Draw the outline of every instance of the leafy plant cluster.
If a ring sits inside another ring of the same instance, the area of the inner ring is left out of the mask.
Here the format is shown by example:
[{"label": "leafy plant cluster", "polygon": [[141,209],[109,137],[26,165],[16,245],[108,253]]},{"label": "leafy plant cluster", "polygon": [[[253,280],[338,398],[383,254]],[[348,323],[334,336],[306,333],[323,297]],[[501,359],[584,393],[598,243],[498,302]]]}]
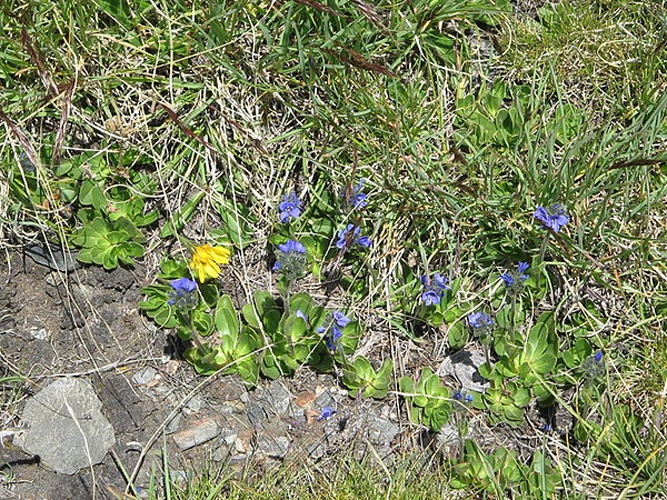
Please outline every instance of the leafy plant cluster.
[{"label": "leafy plant cluster", "polygon": [[[139,155],[128,152],[122,153],[101,153],[86,152],[63,160],[52,168],[37,167],[26,155],[10,172],[10,197],[17,202],[11,210],[17,214],[24,210],[38,213],[47,211],[55,216],[40,219],[55,228],[57,224],[60,230],[64,229],[71,246],[79,248],[78,258],[81,262],[97,264],[107,269],[116,268],[119,264],[132,265],[133,259],[143,256],[146,239],[140,228],[150,225],[158,219],[159,213],[155,210],[147,211],[146,198],[154,192],[155,183],[142,167],[142,162],[147,161]],[[47,164],[48,152],[45,148],[43,162]]]},{"label": "leafy plant cluster", "polygon": [[[326,311],[306,292],[294,293],[294,283],[309,272],[321,278],[323,265],[334,263],[339,267],[358,260],[358,253],[372,244],[370,239],[362,233],[362,210],[367,204],[367,196],[363,191],[363,181],[353,186],[348,186],[337,198],[320,193],[320,201],[310,209],[310,217],[305,216],[303,202],[295,193],[286,194],[278,206],[279,227],[270,240],[275,246],[275,261],[271,269],[277,274],[278,298],[267,291],[255,291],[250,302],[236,306],[230,296],[220,294],[218,282],[210,279],[219,277],[219,265],[228,263],[226,248],[205,245],[194,248],[192,261],[167,259],[162,262],[157,284],[144,288],[147,299],[139,305],[156,323],[165,328],[175,328],[180,339],[188,345],[183,357],[201,374],[209,375],[221,370],[226,374],[237,373],[250,386],[256,385],[260,375],[272,379],[290,375],[304,365],[321,372],[331,372],[336,366],[342,369],[342,383],[356,396],[383,398],[389,390],[393,364],[386,359],[377,370],[368,359],[360,356],[352,360],[362,332],[360,324],[350,318],[342,311]],[[343,214],[343,220],[337,223],[334,213]],[[200,280],[199,286],[191,277]]]}]

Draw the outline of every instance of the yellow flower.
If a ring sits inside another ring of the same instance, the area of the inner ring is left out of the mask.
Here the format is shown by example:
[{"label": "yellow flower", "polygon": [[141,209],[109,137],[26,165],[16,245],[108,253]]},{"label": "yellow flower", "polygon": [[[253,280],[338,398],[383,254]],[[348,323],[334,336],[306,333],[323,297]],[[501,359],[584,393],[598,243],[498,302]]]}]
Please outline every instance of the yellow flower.
[{"label": "yellow flower", "polygon": [[193,255],[189,265],[197,275],[199,281],[203,283],[207,278],[217,278],[221,271],[219,264],[228,264],[231,253],[229,249],[219,246],[213,247],[207,244],[195,247]]}]

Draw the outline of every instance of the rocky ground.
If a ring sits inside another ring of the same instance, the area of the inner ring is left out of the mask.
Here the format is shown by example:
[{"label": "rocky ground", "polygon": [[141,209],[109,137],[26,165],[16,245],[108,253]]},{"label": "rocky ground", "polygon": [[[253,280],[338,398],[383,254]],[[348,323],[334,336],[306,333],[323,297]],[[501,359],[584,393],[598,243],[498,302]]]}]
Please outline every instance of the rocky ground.
[{"label": "rocky ground", "polygon": [[[199,377],[178,355],[179,347],[168,332],[159,331],[137,310],[141,286],[150,283],[139,269],[106,271],[96,267],[80,267],[68,273],[50,269],[19,253],[12,253],[0,267],[1,291],[0,357],[2,376],[24,375],[30,378],[21,392],[4,385],[3,428],[4,447],[0,449],[1,489],[8,498],[90,498],[94,490],[100,499],[112,491],[124,491],[130,474],[137,486],[145,488],[165,452],[173,472],[183,471],[208,460],[223,461],[240,470],[251,462],[264,468],[285,461],[322,458],[351,450],[360,457],[370,445],[383,458],[403,449],[415,429],[404,420],[395,398],[381,402],[350,399],[332,375],[320,375],[305,369],[290,379],[264,382],[249,392],[236,377]],[[324,419],[322,409],[330,407],[336,412]]]},{"label": "rocky ground", "polygon": [[[501,444],[519,450],[531,450],[545,435],[537,430],[547,422],[555,429],[567,429],[568,424],[534,409],[525,429],[487,428],[484,414],[464,407],[437,436],[409,422],[404,402],[393,394],[381,401],[350,398],[332,374],[318,374],[304,367],[295,376],[274,381],[262,380],[259,386],[249,391],[236,376],[201,377],[178,355],[183,348],[168,331],[160,331],[137,310],[141,287],[150,284],[152,274],[139,265],[132,270],[78,266],[69,272],[54,270],[23,253],[10,253],[0,266],[0,377],[25,376],[29,380],[18,389],[16,384],[2,385],[0,471],[0,498],[51,499],[116,498],[113,493],[126,491],[129,481],[144,494],[151,476],[160,478],[165,458],[174,478],[213,462],[241,472],[251,469],[259,474],[281,463],[328,460],[351,455],[360,458],[369,452],[385,463],[410,453],[425,458],[456,456],[461,439],[458,423],[464,412],[467,431],[477,442],[491,448]],[[452,389],[483,390],[483,381],[475,369],[485,357],[473,348],[449,354],[425,340],[419,347],[399,337],[404,355],[401,363],[403,374],[414,375],[423,366],[431,366]]]}]

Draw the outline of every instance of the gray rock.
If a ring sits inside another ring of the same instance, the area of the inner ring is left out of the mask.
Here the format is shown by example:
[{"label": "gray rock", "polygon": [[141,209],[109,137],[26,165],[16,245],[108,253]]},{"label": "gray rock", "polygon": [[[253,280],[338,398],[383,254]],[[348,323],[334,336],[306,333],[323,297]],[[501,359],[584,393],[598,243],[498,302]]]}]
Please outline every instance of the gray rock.
[{"label": "gray rock", "polygon": [[314,403],[314,407],[320,409],[328,406],[335,408],[337,405],[337,401],[332,395],[329,390],[326,390],[320,394],[316,399]]},{"label": "gray rock", "polygon": [[35,262],[56,271],[65,272],[72,271],[81,266],[76,259],[78,254],[78,250],[72,250],[61,247],[55,244],[36,244],[24,248],[24,253]]},{"label": "gray rock", "polygon": [[168,434],[172,434],[178,431],[180,426],[181,417],[181,413],[179,412],[168,422],[165,428],[165,433]]},{"label": "gray rock", "polygon": [[265,411],[269,414],[273,414],[281,416],[286,414],[289,410],[291,398],[290,393],[285,388],[282,383],[277,380],[274,380],[262,395],[262,400],[265,404]]},{"label": "gray rock", "polygon": [[262,422],[266,420],[267,416],[265,411],[263,407],[259,404],[255,403],[250,403],[247,408],[247,415],[248,419],[252,425],[256,427],[261,425]]},{"label": "gray rock", "polygon": [[478,368],[487,361],[481,350],[469,351],[465,350],[461,350],[448,357],[442,362],[437,371],[437,375],[441,377],[449,376],[458,380],[462,388],[469,391],[480,392],[484,393],[489,386],[489,382],[484,379],[479,373]]},{"label": "gray rock", "polygon": [[190,423],[187,428],[176,433],[172,434],[172,438],[180,450],[187,450],[215,438],[220,432],[219,426],[216,420],[212,418],[204,418]]},{"label": "gray rock", "polygon": [[190,398],[186,404],[186,407],[193,412],[198,412],[202,409],[205,404],[202,398],[197,395],[196,395],[191,398]]},{"label": "gray rock", "polygon": [[291,441],[286,428],[280,421],[272,421],[257,437],[257,453],[270,458],[279,459],[285,457],[289,449]]},{"label": "gray rock", "polygon": [[133,380],[136,384],[141,385],[145,385],[151,382],[155,379],[158,374],[158,372],[155,368],[151,367],[146,367],[146,368],[137,373],[133,376]]},{"label": "gray rock", "polygon": [[115,441],[114,431],[108,420],[100,411],[102,404],[90,383],[81,379],[67,378],[56,380],[27,401],[20,418],[29,427],[26,431],[15,438],[14,443],[24,449],[28,454],[39,455],[43,465],[63,474],[73,474],[82,469],[101,462]]},{"label": "gray rock", "polygon": [[327,444],[323,441],[316,441],[309,444],[306,448],[311,458],[315,459],[319,459],[325,455],[327,451]]},{"label": "gray rock", "polygon": [[47,340],[50,338],[50,334],[48,330],[46,328],[32,327],[31,327],[29,331],[30,335],[35,339],[40,340]]},{"label": "gray rock", "polygon": [[400,427],[396,424],[383,418],[370,416],[367,423],[368,427],[368,434],[370,441],[376,444],[381,449],[388,449],[391,447],[391,443],[400,431]]}]

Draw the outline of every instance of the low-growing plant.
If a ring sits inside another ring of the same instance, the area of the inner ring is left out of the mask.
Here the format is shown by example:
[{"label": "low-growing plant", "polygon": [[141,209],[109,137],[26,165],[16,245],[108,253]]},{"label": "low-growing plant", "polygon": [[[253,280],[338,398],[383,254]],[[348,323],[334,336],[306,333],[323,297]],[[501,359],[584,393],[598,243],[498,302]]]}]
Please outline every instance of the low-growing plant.
[{"label": "low-growing plant", "polygon": [[473,440],[465,440],[463,459],[453,466],[453,477],[450,483],[452,487],[459,489],[472,489],[492,495],[498,498],[516,497],[521,498],[553,498],[557,487],[561,481],[559,474],[554,470],[548,458],[539,450],[534,453],[530,464],[524,464],[520,462],[515,451],[504,448],[498,448],[488,455]]},{"label": "low-growing plant", "polygon": [[392,379],[393,361],[390,359],[385,359],[379,369],[375,370],[370,361],[363,356],[359,356],[355,360],[344,367],[343,372],[342,382],[350,391],[350,395],[354,397],[360,395],[366,398],[371,397],[377,399],[382,399],[387,395]]},{"label": "low-growing plant", "polygon": [[120,264],[131,265],[134,258],[143,256],[144,250],[145,236],[126,218],[120,218],[112,221],[101,217],[97,217],[90,221],[85,221],[82,227],[71,240],[74,245],[81,248],[78,254],[78,259],[83,262],[100,265],[107,269],[114,269]]},{"label": "low-growing plant", "polygon": [[449,420],[453,409],[450,391],[430,368],[424,366],[421,370],[417,382],[409,377],[402,377],[399,381],[399,387],[401,394],[409,404],[409,414],[412,422],[424,425],[434,431],[439,431]]}]

